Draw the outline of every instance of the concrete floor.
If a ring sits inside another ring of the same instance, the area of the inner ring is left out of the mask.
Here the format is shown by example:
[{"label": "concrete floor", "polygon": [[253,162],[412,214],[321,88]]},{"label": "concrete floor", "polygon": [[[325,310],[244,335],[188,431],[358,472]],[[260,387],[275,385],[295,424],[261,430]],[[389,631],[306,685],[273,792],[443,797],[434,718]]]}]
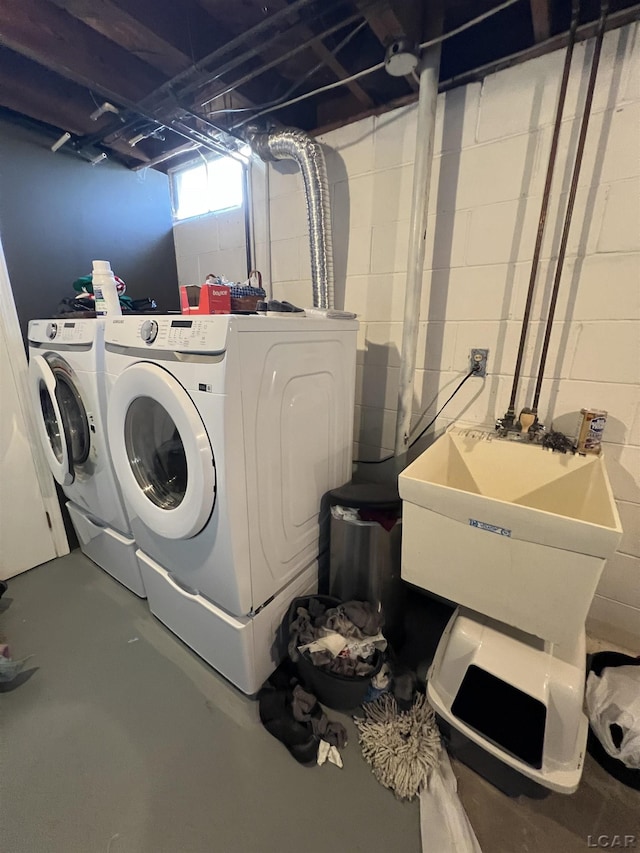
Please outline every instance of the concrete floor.
[{"label": "concrete floor", "polygon": [[[15,658],[33,654],[28,672],[14,685],[5,685],[1,699],[2,763],[0,782],[2,849],[6,853],[290,853],[420,853],[418,803],[400,803],[374,780],[361,756],[353,723],[342,715],[329,713],[349,725],[350,741],[343,755],[345,767],[302,768],[259,724],[256,703],[238,693],[152,617],[146,606],[77,552],[14,579],[0,605],[0,632],[11,644]],[[544,799],[508,798],[464,765],[454,762],[461,797],[484,853],[583,853],[599,835],[637,835],[640,848],[640,795],[616,782],[588,758],[581,788],[572,798],[553,794]]]}]

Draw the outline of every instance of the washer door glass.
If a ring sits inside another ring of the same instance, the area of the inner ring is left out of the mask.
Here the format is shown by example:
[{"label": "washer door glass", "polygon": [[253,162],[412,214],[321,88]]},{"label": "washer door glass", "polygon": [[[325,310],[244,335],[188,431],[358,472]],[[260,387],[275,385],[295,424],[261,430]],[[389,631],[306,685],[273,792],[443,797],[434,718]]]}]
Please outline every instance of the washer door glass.
[{"label": "washer door glass", "polygon": [[41,412],[50,447],[59,463],[63,462],[63,444],[62,427],[55,409],[51,395],[44,381],[40,379],[38,386]]},{"label": "washer door glass", "polygon": [[49,466],[57,482],[64,487],[73,483],[75,476],[71,451],[71,440],[67,432],[67,426],[61,410],[58,392],[58,382],[48,362],[43,356],[32,354],[29,365],[32,394],[36,410],[39,414],[38,425],[41,441]]},{"label": "washer door glass", "polygon": [[53,372],[56,379],[56,395],[62,416],[72,462],[75,466],[80,466],[87,460],[90,449],[90,434],[87,416],[80,394],[73,381],[64,371],[58,368],[54,368]]},{"label": "washer door glass", "polygon": [[124,369],[116,379],[110,392],[107,410],[107,430],[113,464],[133,521],[138,519],[157,535],[169,539],[187,539],[199,534],[213,512],[216,494],[215,462],[208,434],[199,412],[185,387],[166,368],[147,362],[135,362]]},{"label": "washer door glass", "polygon": [[128,460],[137,483],[149,500],[162,509],[174,509],[181,504],[186,494],[188,479],[187,459],[183,443],[175,423],[164,407],[151,397],[138,397],[130,405],[125,418],[125,442]]}]

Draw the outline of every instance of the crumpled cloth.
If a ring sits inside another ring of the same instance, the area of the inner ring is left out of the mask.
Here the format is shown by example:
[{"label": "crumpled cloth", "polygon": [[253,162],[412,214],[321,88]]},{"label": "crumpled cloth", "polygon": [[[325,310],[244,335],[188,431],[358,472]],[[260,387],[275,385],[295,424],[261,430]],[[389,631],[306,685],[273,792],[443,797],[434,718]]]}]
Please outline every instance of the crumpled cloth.
[{"label": "crumpled cloth", "polygon": [[322,766],[327,761],[342,769],[343,763],[342,758],[337,748],[325,740],[321,740],[319,744],[317,762],[317,766]]},{"label": "crumpled cloth", "polygon": [[4,683],[13,681],[23,669],[30,656],[20,660],[12,660],[9,646],[5,644],[0,644],[0,682]]},{"label": "crumpled cloth", "polygon": [[325,741],[333,747],[343,748],[347,742],[347,732],[345,727],[337,721],[330,721],[319,704],[315,696],[298,685],[294,687],[291,707],[294,718],[299,722],[311,723],[313,734]]}]

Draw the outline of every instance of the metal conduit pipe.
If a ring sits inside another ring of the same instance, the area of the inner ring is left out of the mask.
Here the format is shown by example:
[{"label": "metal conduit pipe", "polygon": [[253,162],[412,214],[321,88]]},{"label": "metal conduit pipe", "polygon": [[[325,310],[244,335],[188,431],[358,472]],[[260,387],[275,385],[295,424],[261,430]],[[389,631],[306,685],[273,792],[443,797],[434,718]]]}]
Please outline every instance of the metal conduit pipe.
[{"label": "metal conduit pipe", "polygon": [[551,296],[533,400],[532,413],[537,418],[538,408],[555,313],[575,201],[581,168],[598,70],[609,5],[608,0],[601,0],[601,10],[587,89],[570,187]]},{"label": "metal conduit pipe", "polygon": [[566,51],[556,110],[553,133],[535,243],[517,356],[508,410],[502,420],[502,426],[509,428],[514,425],[516,418],[516,407],[517,395],[532,307],[549,202],[567,90],[580,10],[580,0],[572,0],[572,13],[568,45]]},{"label": "metal conduit pipe", "polygon": [[421,62],[413,187],[410,226],[401,360],[395,442],[395,455],[399,460],[406,456],[409,442],[420,308],[426,240],[427,219],[433,152],[441,47],[438,43],[425,51]]},{"label": "metal conduit pipe", "polygon": [[256,154],[265,162],[289,159],[296,161],[302,174],[306,199],[310,241],[313,306],[329,309],[334,307],[334,284],[330,198],[325,159],[321,145],[304,132],[295,128],[287,128],[266,132],[248,131],[247,140]]}]

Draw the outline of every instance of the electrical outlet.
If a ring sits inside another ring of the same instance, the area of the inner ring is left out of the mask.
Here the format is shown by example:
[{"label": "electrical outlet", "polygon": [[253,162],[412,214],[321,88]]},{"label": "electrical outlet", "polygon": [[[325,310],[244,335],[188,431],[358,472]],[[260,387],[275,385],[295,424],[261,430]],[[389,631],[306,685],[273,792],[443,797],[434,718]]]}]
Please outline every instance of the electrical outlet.
[{"label": "electrical outlet", "polygon": [[480,378],[484,378],[486,376],[488,355],[489,351],[488,349],[478,348],[472,348],[470,358],[470,369],[476,368],[475,375]]}]

